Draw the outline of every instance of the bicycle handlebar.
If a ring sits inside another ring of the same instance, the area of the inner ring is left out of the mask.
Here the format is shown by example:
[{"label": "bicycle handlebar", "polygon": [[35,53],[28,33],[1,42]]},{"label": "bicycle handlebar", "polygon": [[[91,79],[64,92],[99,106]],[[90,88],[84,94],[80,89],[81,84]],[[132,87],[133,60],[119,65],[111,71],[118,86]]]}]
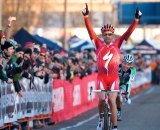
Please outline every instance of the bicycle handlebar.
[{"label": "bicycle handlebar", "polygon": [[119,92],[119,90],[93,90],[90,92],[95,92],[99,93],[103,92],[106,93],[115,92]]},{"label": "bicycle handlebar", "polygon": [[91,93],[93,92],[98,93],[102,93],[102,92],[106,94],[109,94],[111,92],[121,92],[118,90],[93,90],[93,87],[90,87],[90,96],[92,100],[92,94]]},{"label": "bicycle handlebar", "polygon": [[92,86],[90,89],[90,96],[92,92],[101,93],[103,92],[109,94],[107,93],[114,92],[121,92],[118,90],[93,90]]}]

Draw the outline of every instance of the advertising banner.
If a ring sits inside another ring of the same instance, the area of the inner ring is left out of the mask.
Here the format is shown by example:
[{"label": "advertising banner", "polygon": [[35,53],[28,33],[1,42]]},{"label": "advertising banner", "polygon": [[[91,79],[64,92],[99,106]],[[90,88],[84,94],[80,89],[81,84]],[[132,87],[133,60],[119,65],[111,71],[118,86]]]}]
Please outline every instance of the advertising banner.
[{"label": "advertising banner", "polygon": [[53,109],[52,114],[53,120],[57,122],[69,119],[78,115],[98,105],[97,104],[98,99],[96,96],[96,94],[92,94],[92,100],[91,98],[90,91],[90,87],[94,87],[92,88],[95,89],[96,79],[97,74],[94,73],[94,74],[87,76],[82,79],[75,77],[73,81],[72,82],[59,80],[54,80],[53,85],[53,99],[52,103]]}]

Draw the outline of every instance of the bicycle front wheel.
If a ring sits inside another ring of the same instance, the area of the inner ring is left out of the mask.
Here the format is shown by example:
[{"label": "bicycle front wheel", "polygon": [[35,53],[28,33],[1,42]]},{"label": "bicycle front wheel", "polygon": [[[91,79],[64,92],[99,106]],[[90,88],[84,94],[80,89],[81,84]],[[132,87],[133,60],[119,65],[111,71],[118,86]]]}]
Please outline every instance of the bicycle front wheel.
[{"label": "bicycle front wheel", "polygon": [[104,125],[103,130],[111,130],[111,125],[110,114],[111,114],[107,105],[105,103],[104,110]]}]

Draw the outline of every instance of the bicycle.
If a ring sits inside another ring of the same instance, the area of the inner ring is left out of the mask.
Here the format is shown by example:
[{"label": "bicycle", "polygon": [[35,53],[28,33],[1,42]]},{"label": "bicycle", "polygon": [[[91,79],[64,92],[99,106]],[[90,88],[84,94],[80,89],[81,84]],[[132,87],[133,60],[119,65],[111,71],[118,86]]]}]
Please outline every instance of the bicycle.
[{"label": "bicycle", "polygon": [[111,92],[119,92],[119,90],[93,90],[92,86],[91,88],[90,86],[90,96],[92,92],[99,93],[105,93],[105,101],[104,110],[103,111],[105,112],[102,113],[103,117],[103,126],[104,124],[103,129],[104,130],[111,130],[112,129],[111,116],[110,107],[108,101],[108,94]]}]

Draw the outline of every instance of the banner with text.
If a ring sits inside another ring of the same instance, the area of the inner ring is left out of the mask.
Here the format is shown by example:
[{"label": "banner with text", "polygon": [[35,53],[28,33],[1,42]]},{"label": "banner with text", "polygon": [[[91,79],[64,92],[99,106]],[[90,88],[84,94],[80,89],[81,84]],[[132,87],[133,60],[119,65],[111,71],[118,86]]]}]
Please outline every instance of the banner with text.
[{"label": "banner with text", "polygon": [[69,81],[55,80],[54,79],[53,86],[53,99],[52,103],[53,111],[52,116],[54,121],[58,122],[69,119],[76,116],[77,115],[97,106],[98,99],[96,96],[96,94],[92,94],[92,96],[91,98],[90,91],[90,87],[93,87],[94,90],[96,86],[96,80],[97,74],[94,73],[94,74],[87,76],[82,79],[75,77],[71,84]]}]

